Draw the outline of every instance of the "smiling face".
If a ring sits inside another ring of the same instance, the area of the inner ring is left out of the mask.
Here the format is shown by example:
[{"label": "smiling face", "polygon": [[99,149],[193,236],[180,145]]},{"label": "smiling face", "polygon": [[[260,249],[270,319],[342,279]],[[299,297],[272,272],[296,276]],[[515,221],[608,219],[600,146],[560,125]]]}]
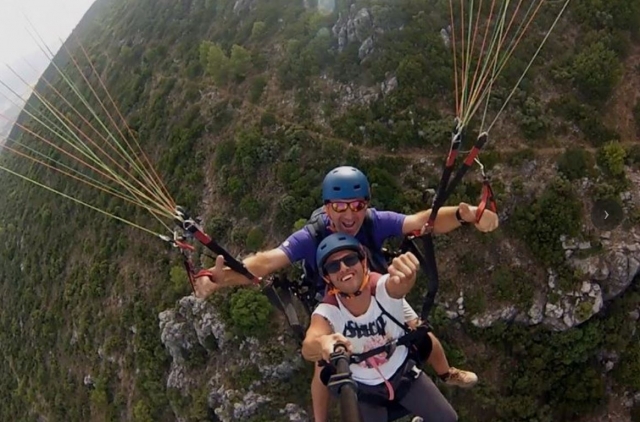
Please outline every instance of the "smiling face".
[{"label": "smiling face", "polygon": [[348,234],[352,236],[356,235],[362,226],[365,218],[368,204],[367,202],[361,199],[347,199],[349,200],[333,201],[325,205],[325,212],[331,221],[336,232]]},{"label": "smiling face", "polygon": [[362,284],[364,273],[364,268],[359,255],[356,251],[350,250],[343,250],[330,255],[325,262],[324,267],[324,271],[330,282],[338,289],[344,293],[351,294],[357,292]]}]

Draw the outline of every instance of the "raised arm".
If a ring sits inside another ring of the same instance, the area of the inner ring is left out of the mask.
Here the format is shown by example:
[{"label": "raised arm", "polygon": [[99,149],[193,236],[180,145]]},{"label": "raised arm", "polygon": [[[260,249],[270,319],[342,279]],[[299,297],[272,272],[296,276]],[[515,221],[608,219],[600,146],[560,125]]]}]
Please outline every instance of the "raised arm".
[{"label": "raised arm", "polygon": [[[222,288],[236,286],[249,285],[253,282],[246,277],[224,266],[224,257],[218,256],[214,267],[209,269],[213,275],[210,277],[200,277],[195,280],[195,292],[197,297],[202,298],[207,297],[216,291]],[[243,262],[247,269],[253,274],[258,277],[264,277],[283,268],[291,264],[286,254],[279,247],[271,250],[257,253],[257,254],[247,257]]]},{"label": "raised arm", "polygon": [[[259,252],[254,255],[247,257],[243,262],[249,271],[257,277],[265,277],[292,264],[283,250],[279,248],[275,248],[267,251]],[[226,268],[223,283],[230,285],[237,285],[250,284],[249,280],[228,268]]]},{"label": "raised arm", "polygon": [[[251,273],[258,277],[265,277],[303,259],[309,259],[309,254],[315,254],[315,240],[307,230],[301,229],[291,235],[277,248],[257,253],[244,259],[243,263]],[[224,262],[216,260],[216,266],[210,269],[213,277],[201,277],[197,279],[195,289],[197,297],[204,298],[224,287],[250,285],[251,281],[245,277],[224,266]]]},{"label": "raised arm", "polygon": [[[495,230],[498,226],[499,222],[497,214],[489,210],[485,210],[479,222],[475,223],[476,214],[477,207],[461,202],[459,206],[453,206],[441,207],[438,212],[434,227],[434,233],[438,234],[447,233],[460,227],[462,224],[457,218],[456,213],[459,209],[460,218],[469,223],[473,223],[477,229],[483,232],[489,232]],[[431,209],[405,217],[402,229],[404,234],[408,234],[416,231],[420,231],[427,222],[431,214]]]}]

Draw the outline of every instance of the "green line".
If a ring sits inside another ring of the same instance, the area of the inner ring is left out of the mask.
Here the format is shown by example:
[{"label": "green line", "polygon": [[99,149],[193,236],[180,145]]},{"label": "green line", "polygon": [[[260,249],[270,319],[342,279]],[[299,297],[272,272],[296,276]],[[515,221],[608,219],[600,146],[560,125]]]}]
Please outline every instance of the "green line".
[{"label": "green line", "polygon": [[[516,33],[513,37],[506,53],[501,56],[502,45],[506,36],[501,36],[500,46],[497,48],[495,56],[493,70],[491,73],[491,77],[488,82],[489,88],[481,93],[473,107],[471,114],[473,117],[486,97],[486,101],[485,114],[489,103],[492,89],[500,74],[506,65],[509,58],[517,46],[516,39],[519,39],[518,35],[532,8],[535,2],[532,2],[529,8],[516,31]],[[504,21],[501,26],[501,34],[504,30]],[[484,124],[485,115],[483,118],[483,126]],[[505,10],[504,18],[506,18],[506,12]]]},{"label": "green line", "polygon": [[[501,40],[499,41],[495,56],[492,60],[493,64],[491,75],[488,84],[488,93],[486,96],[485,108],[481,124],[480,131],[483,128],[490,99],[492,88],[497,77],[497,73],[498,53],[502,44],[502,42],[505,36],[504,34],[505,26],[506,12],[508,8],[510,0],[505,1],[505,9],[499,24],[496,21],[495,39]],[[474,110],[472,114],[475,114],[485,95],[484,93],[479,95],[476,103],[479,106],[474,106]],[[493,42],[492,46],[484,64],[488,64],[493,51]]]},{"label": "green line", "polygon": [[566,0],[560,12],[554,21],[551,27],[547,32],[543,40],[536,51],[523,73],[507,98],[491,124],[488,129],[489,130],[491,129],[510,100],[524,77],[541,50],[560,18],[563,14],[569,4],[570,0]]},{"label": "green line", "polygon": [[28,146],[22,143],[17,140],[10,138],[5,139],[12,142],[12,146],[17,145],[37,155],[74,173],[80,177],[83,177],[96,184],[100,186],[111,193],[115,193],[133,202],[137,202],[137,198],[121,192],[108,185],[101,181],[97,180],[90,176],[81,172],[78,170],[71,167],[60,161],[56,160],[51,157]]},{"label": "green line", "polygon": [[[131,156],[127,151],[120,143],[107,127],[105,123],[97,116],[97,112],[92,108],[88,102],[82,95],[77,87],[63,71],[58,66],[54,64],[60,75],[70,87],[87,108],[97,121],[101,127],[105,130],[108,136],[129,161],[129,162],[138,174],[147,182],[150,180],[146,173],[142,170],[137,162]],[[96,99],[106,112],[104,105],[97,95],[77,64],[73,56],[63,45],[74,65],[84,80]],[[168,200],[160,193],[151,189],[140,182],[141,185],[153,195],[160,199],[160,202]]]},{"label": "green line", "polygon": [[0,169],[1,169],[41,187],[60,195],[75,202],[85,206],[101,213],[110,217],[114,218],[131,226],[151,234],[155,236],[160,236],[160,234],[125,219],[93,206],[86,203],[50,187],[40,183],[27,177],[13,171],[1,165],[0,164]]},{"label": "green line", "polygon": [[[16,140],[10,138],[6,138],[12,142],[12,146],[17,145],[28,150],[33,153],[70,171],[78,175],[78,178],[85,178],[84,182],[93,187],[101,189],[107,193],[124,200],[147,210],[154,215],[162,215],[171,218],[172,214],[165,209],[152,207],[139,201],[137,198],[128,196],[124,193],[120,192],[98,180],[94,179],[90,176],[83,173],[67,165],[23,144]],[[27,156],[21,158],[29,158],[37,164],[38,162],[32,157],[25,154]],[[52,167],[52,169],[65,174],[62,170]],[[47,167],[49,165],[43,163],[43,167]],[[19,155],[14,152],[15,155]]]},{"label": "green line", "polygon": [[[111,143],[107,142],[107,144],[113,145],[114,144],[121,150],[126,157],[124,161],[128,160],[131,165],[138,173],[142,174],[144,179],[144,172],[142,172],[137,164],[122,147],[117,140],[98,116],[97,114],[87,101],[82,95],[77,87],[70,79],[60,68],[56,63],[54,59],[53,54],[46,45],[35,29],[36,34],[42,43],[50,53],[51,62],[58,73],[61,77],[76,95],[85,106],[91,114],[96,120],[99,124],[108,134],[107,138],[110,138],[114,141]],[[143,183],[134,177],[133,179],[138,183],[154,197],[158,193],[151,190]],[[114,174],[113,170],[112,170],[105,164],[101,162],[100,166],[120,180],[123,181],[119,176]],[[96,160],[100,160],[79,138],[78,142],[92,154],[96,157]],[[79,115],[82,115],[72,106],[71,106],[66,98],[62,97],[65,102]],[[136,188],[131,187],[131,189],[129,187],[125,186],[128,190],[136,190],[141,196],[143,194]],[[42,46],[38,43],[39,48],[45,55],[47,54]],[[160,201],[156,196],[156,200],[161,203],[167,198],[160,198]],[[80,73],[86,81],[84,76],[80,70]],[[63,123],[64,126],[68,129],[67,125]],[[117,148],[113,150],[117,152]],[[70,54],[71,59],[73,60],[73,58]],[[103,140],[107,141],[106,139]],[[127,185],[131,186],[130,184]]]},{"label": "green line", "polygon": [[[146,175],[159,192],[161,197],[164,197],[169,204],[174,204],[175,202],[162,182],[160,177],[155,170],[141,146],[129,127],[125,119],[122,115],[117,105],[113,99],[100,76],[96,70],[94,65],[79,39],[75,36],[76,40],[98,81],[103,89],[118,115],[122,120],[132,138],[132,140],[142,155],[142,157],[148,166],[151,172]],[[118,127],[113,118],[108,112],[107,114],[116,128]],[[129,147],[131,147],[127,141],[123,133],[118,129],[121,135]],[[132,147],[131,149],[134,155],[136,154]],[[106,112],[106,108],[103,104],[103,108]],[[142,168],[144,164],[141,159]],[[94,91],[96,98],[98,97]]]},{"label": "green line", "polygon": [[[63,113],[52,105],[40,94],[33,90],[37,97],[63,125],[76,140],[81,148],[75,147],[78,150],[85,150],[85,156],[92,157],[92,160],[107,172],[111,174],[115,178],[133,195],[135,191],[139,195],[146,198],[160,206],[161,201],[158,201],[157,197],[152,199],[121,177],[102,160],[85,142],[81,140],[58,115],[63,115]],[[85,104],[89,108],[94,117],[102,126],[108,133],[108,129],[105,128],[100,119],[86,103],[86,100],[81,96],[64,75],[60,71],[60,74],[67,83],[76,94]],[[71,108],[75,112],[80,116],[82,116],[69,102],[69,101],[60,94],[58,94]],[[154,192],[150,190],[141,182],[134,177],[133,179],[152,195],[154,195]],[[105,155],[115,162],[115,160],[103,151]],[[97,130],[93,127],[91,128],[97,132]],[[67,139],[66,142],[72,144]],[[122,157],[126,161],[126,157]],[[88,124],[92,127],[91,123]],[[47,129],[51,130],[48,126]]]},{"label": "green line", "polygon": [[[474,107],[481,95],[477,95],[481,90],[483,85],[482,80],[485,79],[485,75],[487,70],[488,64],[491,60],[494,49],[499,50],[501,45],[499,35],[504,27],[504,20],[505,20],[510,0],[506,0],[503,4],[504,7],[497,16],[495,22],[489,50],[480,60],[484,58],[481,72],[481,76],[477,79],[478,85],[473,87],[472,91],[472,95],[477,96],[473,103],[470,101],[467,108],[465,108],[466,113],[461,116],[464,125],[466,126],[469,122],[474,114],[475,114]],[[496,42],[498,43],[496,48]]]},{"label": "green line", "polygon": [[[71,129],[59,115],[65,115],[56,108],[38,92],[34,89],[33,93],[40,103],[46,107],[53,115],[67,130],[69,134],[76,138],[79,146],[50,127],[37,117],[27,110],[27,114],[33,118],[47,129],[53,133],[60,139],[89,159],[95,163],[109,174],[134,196],[138,196],[146,199],[157,208],[163,208],[162,203],[155,198],[151,198],[122,178],[102,161]],[[16,76],[20,77],[17,73]],[[4,86],[5,84],[0,81]]]}]

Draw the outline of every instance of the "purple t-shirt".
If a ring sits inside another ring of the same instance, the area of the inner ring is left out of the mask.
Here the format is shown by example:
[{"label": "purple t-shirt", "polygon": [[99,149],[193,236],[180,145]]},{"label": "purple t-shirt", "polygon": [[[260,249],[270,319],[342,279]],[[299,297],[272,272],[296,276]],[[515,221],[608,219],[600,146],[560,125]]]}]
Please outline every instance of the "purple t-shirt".
[{"label": "purple t-shirt", "polygon": [[[371,208],[372,224],[372,237],[374,244],[369,244],[368,237],[362,228],[358,232],[355,237],[368,248],[373,251],[380,251],[385,240],[392,237],[398,237],[403,236],[402,228],[406,215],[389,211],[378,211],[374,208]],[[304,260],[309,264],[316,268],[316,254],[317,244],[311,233],[304,227],[291,235],[278,247],[285,252],[291,263],[293,263]],[[329,221],[327,216],[323,213],[322,217],[325,224],[328,225]]]}]

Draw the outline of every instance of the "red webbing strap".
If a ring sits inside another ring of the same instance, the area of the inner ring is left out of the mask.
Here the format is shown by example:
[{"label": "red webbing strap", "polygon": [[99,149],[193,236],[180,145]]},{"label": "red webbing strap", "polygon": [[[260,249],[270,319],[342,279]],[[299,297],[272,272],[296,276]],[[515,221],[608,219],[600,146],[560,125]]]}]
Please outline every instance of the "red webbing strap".
[{"label": "red webbing strap", "polygon": [[483,182],[482,190],[481,195],[481,201],[477,208],[476,215],[476,223],[479,223],[486,209],[488,209],[497,214],[497,205],[493,191],[487,178]]}]

